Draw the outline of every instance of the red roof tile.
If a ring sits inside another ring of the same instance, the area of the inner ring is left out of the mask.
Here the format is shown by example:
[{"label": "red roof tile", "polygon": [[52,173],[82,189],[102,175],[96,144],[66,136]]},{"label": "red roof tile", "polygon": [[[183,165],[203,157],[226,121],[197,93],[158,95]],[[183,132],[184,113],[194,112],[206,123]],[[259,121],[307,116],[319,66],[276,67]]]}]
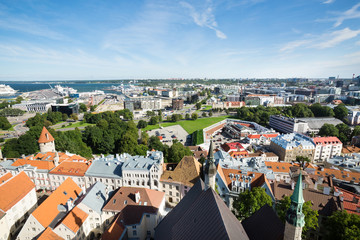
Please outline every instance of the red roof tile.
[{"label": "red roof tile", "polygon": [[88,216],[88,214],[83,211],[79,208],[78,207],[74,207],[67,215],[62,221],[62,225],[63,224],[74,233],[76,233],[80,228]]},{"label": "red roof tile", "polygon": [[50,171],[51,174],[65,175],[78,176],[84,176],[86,171],[90,167],[91,163],[92,162],[80,162],[62,161],[57,167]]},{"label": "red roof tile", "polygon": [[39,138],[38,143],[46,143],[54,141],[54,138],[53,137],[46,128],[47,127],[43,127],[42,131]]},{"label": "red roof tile", "polygon": [[64,240],[63,238],[59,236],[55,233],[53,232],[51,228],[47,227],[43,233],[39,236],[40,237],[36,239],[39,240]]},{"label": "red roof tile", "polygon": [[10,172],[8,173],[7,173],[4,175],[0,177],[0,184],[6,181],[12,177],[13,176]]},{"label": "red roof tile", "polygon": [[337,144],[342,144],[342,142],[336,137],[315,137],[314,139],[313,137],[313,141],[316,145],[320,145]]}]

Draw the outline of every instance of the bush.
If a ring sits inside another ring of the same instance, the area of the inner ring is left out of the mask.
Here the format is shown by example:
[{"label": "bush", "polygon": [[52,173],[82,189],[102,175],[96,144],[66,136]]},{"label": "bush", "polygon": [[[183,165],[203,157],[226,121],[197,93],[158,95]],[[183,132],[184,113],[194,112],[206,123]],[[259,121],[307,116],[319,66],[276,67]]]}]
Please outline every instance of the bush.
[{"label": "bush", "polygon": [[196,131],[192,133],[192,143],[194,146],[197,145],[204,143],[203,133],[203,129],[199,129],[201,130],[196,130]]}]

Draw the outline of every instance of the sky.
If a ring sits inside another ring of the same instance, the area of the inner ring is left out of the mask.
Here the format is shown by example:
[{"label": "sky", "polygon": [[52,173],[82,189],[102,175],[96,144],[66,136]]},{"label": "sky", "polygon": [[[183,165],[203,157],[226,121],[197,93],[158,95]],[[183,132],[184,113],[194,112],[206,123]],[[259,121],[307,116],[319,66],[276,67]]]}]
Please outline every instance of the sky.
[{"label": "sky", "polygon": [[65,0],[57,1],[35,0],[1,0],[0,5],[0,80],[76,80],[174,78],[290,78],[294,77],[325,78],[332,76],[344,78],[360,75],[360,2],[356,0],[199,0],[153,0],[149,1],[125,0]]}]

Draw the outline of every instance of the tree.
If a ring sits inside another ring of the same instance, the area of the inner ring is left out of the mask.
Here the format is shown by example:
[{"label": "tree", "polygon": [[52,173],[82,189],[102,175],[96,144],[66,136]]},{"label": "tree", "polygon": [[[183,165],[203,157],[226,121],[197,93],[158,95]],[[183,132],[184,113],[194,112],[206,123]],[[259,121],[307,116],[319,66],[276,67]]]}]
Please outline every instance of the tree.
[{"label": "tree", "polygon": [[339,132],[339,136],[338,137],[341,142],[345,144],[350,141],[351,135],[351,130],[349,126],[343,123],[339,123],[341,124],[336,125],[336,129],[337,128]]},{"label": "tree", "polygon": [[171,121],[174,122],[176,122],[180,120],[181,119],[181,115],[179,114],[173,114],[171,117]]},{"label": "tree", "polygon": [[139,120],[138,125],[137,123],[137,128],[140,129],[147,127],[147,125],[148,125],[146,121],[142,120]]},{"label": "tree", "polygon": [[79,105],[79,109],[81,113],[83,112],[87,112],[87,107],[84,103],[80,103]]},{"label": "tree", "polygon": [[339,135],[339,131],[334,125],[325,123],[320,129],[318,134],[321,136],[334,136],[338,137]]},{"label": "tree", "polygon": [[264,188],[256,187],[251,190],[251,191],[248,189],[243,192],[240,193],[238,198],[234,200],[233,205],[234,211],[233,211],[236,217],[241,221],[249,217],[266,204],[270,205],[271,207],[273,203],[271,197],[267,195]]},{"label": "tree", "polygon": [[97,105],[93,105],[91,106],[90,107],[90,111],[93,112],[95,111],[98,106]]},{"label": "tree", "polygon": [[303,168],[305,167],[305,163],[308,163],[312,161],[307,157],[303,156],[296,156],[296,161],[300,163]]},{"label": "tree", "polygon": [[184,156],[192,156],[193,154],[189,148],[182,145],[180,142],[174,141],[168,152],[167,161],[170,162],[174,162],[178,163]]},{"label": "tree", "polygon": [[62,116],[62,121],[67,121],[68,117],[69,116],[65,113],[63,113]]},{"label": "tree", "polygon": [[158,116],[159,122],[162,122],[163,118],[162,120],[162,112],[160,109],[158,112]]},{"label": "tree", "polygon": [[201,109],[201,103],[199,102],[198,103],[197,102],[195,106],[197,110]]},{"label": "tree", "polygon": [[152,116],[149,121],[149,125],[156,125],[158,122],[158,117],[156,116]]},{"label": "tree", "polygon": [[355,126],[352,132],[351,137],[355,136],[359,136],[360,134],[360,126],[358,125],[356,126]]},{"label": "tree", "polygon": [[208,114],[209,117],[212,117],[213,114],[211,110]]},{"label": "tree", "polygon": [[307,107],[308,106],[302,103],[298,103],[300,104],[296,104],[293,106],[291,112],[292,110],[293,117],[314,117],[314,115],[312,111]]},{"label": "tree", "polygon": [[348,115],[348,110],[344,104],[340,104],[334,108],[335,117],[339,119],[340,120],[344,121]]},{"label": "tree", "polygon": [[6,117],[0,117],[0,129],[7,130],[11,128],[12,126]]},{"label": "tree", "polygon": [[313,113],[315,117],[333,117],[335,115],[333,110],[329,107],[327,106],[323,106],[319,103],[316,103],[312,105],[311,104],[310,109]]},{"label": "tree", "polygon": [[193,120],[196,120],[198,118],[198,114],[197,113],[193,113],[191,116],[192,121]]},{"label": "tree", "polygon": [[73,112],[70,116],[71,119],[75,121],[79,120],[78,119],[78,115],[74,113]]},{"label": "tree", "polygon": [[18,96],[15,101],[17,105],[18,104],[19,104],[24,100],[23,97],[19,96]]},{"label": "tree", "polygon": [[[303,204],[302,211],[305,216],[305,225],[303,228],[303,233],[305,233],[309,230],[312,229],[316,229],[318,226],[318,218],[319,214],[316,210],[312,210],[311,205],[312,207],[311,201],[308,201]],[[291,200],[289,196],[286,196],[278,202],[275,207],[277,213],[280,219],[284,222],[285,222],[285,218],[287,210],[289,209],[291,204]]]},{"label": "tree", "polygon": [[329,217],[328,218],[325,223],[325,226],[328,231],[328,239],[351,239],[356,240],[354,239],[359,239],[360,233],[360,216],[355,214],[349,214],[345,210],[341,211],[336,211]]},{"label": "tree", "polygon": [[190,119],[190,114],[188,113],[185,114],[185,119]]},{"label": "tree", "polygon": [[108,128],[109,124],[105,119],[101,119],[101,120],[97,122],[96,126],[104,130]]},{"label": "tree", "polygon": [[202,117],[206,117],[207,116],[205,112],[203,112],[202,115]]},{"label": "tree", "polygon": [[147,111],[146,114],[147,117],[150,117],[155,116],[155,112],[153,111]]}]

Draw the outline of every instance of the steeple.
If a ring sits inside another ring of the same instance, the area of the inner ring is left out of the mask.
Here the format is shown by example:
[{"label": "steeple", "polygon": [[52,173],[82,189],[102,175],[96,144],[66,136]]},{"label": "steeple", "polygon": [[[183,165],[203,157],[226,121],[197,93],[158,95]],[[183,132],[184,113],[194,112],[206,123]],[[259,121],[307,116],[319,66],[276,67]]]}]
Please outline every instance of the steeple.
[{"label": "steeple", "polygon": [[50,133],[46,128],[45,126],[44,126],[40,135],[38,142],[39,144],[40,152],[55,152],[55,144],[53,136]]},{"label": "steeple", "polygon": [[298,178],[298,180],[293,193],[291,197],[290,196],[291,202],[291,203],[290,207],[287,212],[285,217],[286,221],[284,236],[284,240],[301,240],[302,228],[305,224],[305,217],[303,213],[302,212],[302,207],[304,203],[305,202],[303,197],[302,182],[302,178],[301,169]]},{"label": "steeple", "polygon": [[206,162],[205,163],[204,169],[205,181],[205,190],[210,189],[208,188],[213,188],[214,191],[215,189],[215,179],[217,170],[214,162],[214,150],[213,141],[211,138],[210,143],[210,145]]}]

